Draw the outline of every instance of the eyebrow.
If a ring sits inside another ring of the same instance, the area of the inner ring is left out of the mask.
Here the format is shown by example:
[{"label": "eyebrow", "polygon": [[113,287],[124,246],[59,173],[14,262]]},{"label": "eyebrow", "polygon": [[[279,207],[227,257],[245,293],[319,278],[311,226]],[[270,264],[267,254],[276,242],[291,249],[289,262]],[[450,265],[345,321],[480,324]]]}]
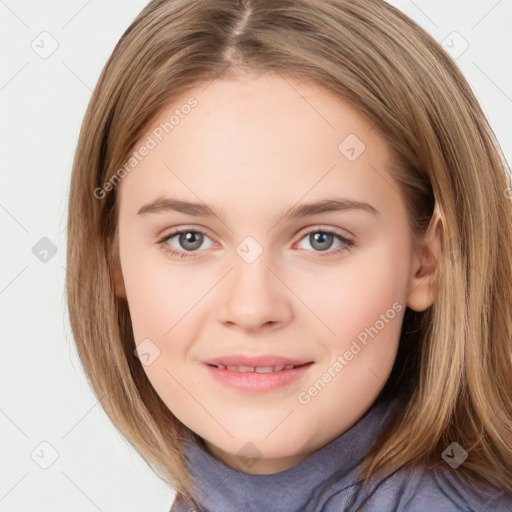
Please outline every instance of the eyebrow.
[{"label": "eyebrow", "polygon": [[[379,213],[378,210],[368,203],[345,198],[329,198],[317,202],[295,205],[282,211],[281,219],[287,219],[303,217],[327,212],[357,210],[366,211],[378,217]],[[171,211],[175,211],[194,216],[214,216],[225,220],[227,216],[227,212],[225,208],[218,209],[211,205],[204,203],[198,203],[179,200],[169,197],[165,197],[146,204],[139,209],[137,213],[139,215],[156,214]]]}]

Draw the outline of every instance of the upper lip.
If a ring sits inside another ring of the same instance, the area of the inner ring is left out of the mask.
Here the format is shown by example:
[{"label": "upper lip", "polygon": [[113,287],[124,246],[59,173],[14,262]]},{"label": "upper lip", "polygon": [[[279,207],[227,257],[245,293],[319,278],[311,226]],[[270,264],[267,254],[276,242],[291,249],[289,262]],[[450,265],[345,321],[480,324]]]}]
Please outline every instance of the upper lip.
[{"label": "upper lip", "polygon": [[283,357],[276,355],[263,355],[257,356],[235,355],[227,355],[203,361],[205,364],[216,365],[214,366],[223,365],[258,367],[268,367],[292,365],[297,366],[309,363],[314,361],[302,359],[298,359]]}]

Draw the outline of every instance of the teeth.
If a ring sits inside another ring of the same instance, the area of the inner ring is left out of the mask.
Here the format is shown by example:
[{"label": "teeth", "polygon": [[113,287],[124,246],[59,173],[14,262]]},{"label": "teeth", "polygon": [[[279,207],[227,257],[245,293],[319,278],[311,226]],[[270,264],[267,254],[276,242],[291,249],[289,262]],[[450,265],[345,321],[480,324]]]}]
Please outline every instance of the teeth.
[{"label": "teeth", "polygon": [[243,372],[241,373],[250,372],[254,372],[254,367],[246,366],[227,366],[228,371],[229,370]]},{"label": "teeth", "polygon": [[280,371],[285,367],[283,366],[278,366],[274,367],[256,367],[254,370],[255,372],[260,373],[268,373],[276,371]]},{"label": "teeth", "polygon": [[231,371],[235,371],[244,373],[249,372],[264,373],[268,373],[285,370],[291,369],[295,367],[295,365],[284,365],[278,366],[258,367],[244,366],[232,365],[222,365],[220,364],[216,366],[220,369],[226,369]]}]

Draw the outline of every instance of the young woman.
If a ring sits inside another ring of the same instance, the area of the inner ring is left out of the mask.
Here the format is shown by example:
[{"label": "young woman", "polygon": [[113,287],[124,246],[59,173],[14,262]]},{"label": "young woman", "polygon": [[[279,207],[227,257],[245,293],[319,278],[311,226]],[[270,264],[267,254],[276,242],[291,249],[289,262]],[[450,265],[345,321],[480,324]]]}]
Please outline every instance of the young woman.
[{"label": "young woman", "polygon": [[85,371],[112,422],[158,474],[178,492],[171,511],[335,511],[512,510],[512,312],[512,191],[507,163],[476,98],[456,65],[435,40],[398,10],[381,0],[215,0],[156,0],[149,3],[123,35],[101,75],[86,113],[76,152],[70,189],[67,290],[71,325]]}]

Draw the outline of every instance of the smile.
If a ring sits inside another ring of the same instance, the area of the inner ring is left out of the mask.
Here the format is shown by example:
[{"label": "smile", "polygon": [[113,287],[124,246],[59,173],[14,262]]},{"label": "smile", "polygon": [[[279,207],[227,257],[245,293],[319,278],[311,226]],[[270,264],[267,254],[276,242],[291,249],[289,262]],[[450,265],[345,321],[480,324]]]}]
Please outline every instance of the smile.
[{"label": "smile", "polygon": [[261,366],[223,365],[205,364],[204,366],[214,380],[229,388],[241,391],[261,393],[276,390],[302,378],[309,372],[309,368],[313,366],[314,362],[310,362],[299,365]]},{"label": "smile", "polygon": [[232,371],[240,372],[245,373],[249,372],[264,373],[268,373],[292,369],[303,365],[289,365],[258,367],[246,366],[228,365],[224,365],[220,364],[218,365],[211,365],[223,370],[226,369]]}]

